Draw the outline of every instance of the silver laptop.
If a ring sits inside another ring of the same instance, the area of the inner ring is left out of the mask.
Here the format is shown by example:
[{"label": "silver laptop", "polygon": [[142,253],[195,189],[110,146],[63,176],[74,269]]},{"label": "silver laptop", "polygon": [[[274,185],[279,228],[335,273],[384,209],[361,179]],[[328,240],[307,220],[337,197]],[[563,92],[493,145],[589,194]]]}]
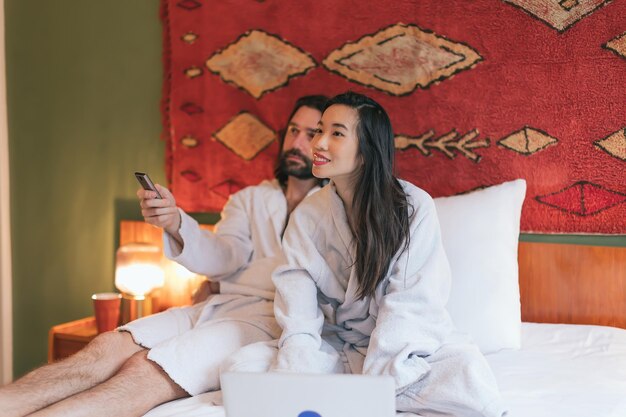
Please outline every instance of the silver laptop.
[{"label": "silver laptop", "polygon": [[391,377],[335,374],[313,375],[286,373],[251,373],[229,372],[221,375],[221,384],[226,417],[347,417],[351,416],[368,417],[395,417],[395,394],[394,381]]}]

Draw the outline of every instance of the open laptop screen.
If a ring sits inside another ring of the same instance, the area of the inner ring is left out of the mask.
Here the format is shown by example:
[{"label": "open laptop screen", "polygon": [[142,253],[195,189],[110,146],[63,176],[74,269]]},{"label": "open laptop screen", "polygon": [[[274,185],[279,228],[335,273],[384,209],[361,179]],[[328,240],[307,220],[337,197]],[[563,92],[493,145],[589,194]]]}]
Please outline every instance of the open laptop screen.
[{"label": "open laptop screen", "polygon": [[226,417],[344,417],[348,416],[371,417],[395,417],[395,393],[394,382],[392,377],[333,374],[256,373],[229,372],[220,376]]}]

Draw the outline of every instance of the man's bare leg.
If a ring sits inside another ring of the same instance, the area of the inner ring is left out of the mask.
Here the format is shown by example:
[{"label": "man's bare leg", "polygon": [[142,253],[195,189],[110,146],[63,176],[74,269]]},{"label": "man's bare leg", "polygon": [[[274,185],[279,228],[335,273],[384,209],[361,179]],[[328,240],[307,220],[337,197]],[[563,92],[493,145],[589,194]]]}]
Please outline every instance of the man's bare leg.
[{"label": "man's bare leg", "polygon": [[83,349],[67,359],[38,368],[13,383],[0,388],[0,408],[3,416],[9,417],[26,415],[63,399],[90,388],[108,379],[118,371],[121,367],[133,354],[144,349],[136,344],[128,332],[106,332],[98,336]]},{"label": "man's bare leg", "polygon": [[114,376],[93,388],[59,402],[31,415],[38,417],[47,417],[54,416],[73,417],[84,416],[93,417],[117,415],[141,416],[154,407],[164,402],[188,396],[186,392],[170,379],[168,375],[155,363],[147,358],[147,351],[141,351],[133,355]]}]

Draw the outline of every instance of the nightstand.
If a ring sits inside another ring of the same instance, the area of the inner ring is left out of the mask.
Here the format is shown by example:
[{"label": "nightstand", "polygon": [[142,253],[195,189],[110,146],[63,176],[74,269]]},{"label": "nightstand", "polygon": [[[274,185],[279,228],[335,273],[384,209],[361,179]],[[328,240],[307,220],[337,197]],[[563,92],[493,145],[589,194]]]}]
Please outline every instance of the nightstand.
[{"label": "nightstand", "polygon": [[48,359],[49,363],[54,362],[69,356],[79,351],[98,335],[94,316],[54,326],[50,329],[49,334]]}]

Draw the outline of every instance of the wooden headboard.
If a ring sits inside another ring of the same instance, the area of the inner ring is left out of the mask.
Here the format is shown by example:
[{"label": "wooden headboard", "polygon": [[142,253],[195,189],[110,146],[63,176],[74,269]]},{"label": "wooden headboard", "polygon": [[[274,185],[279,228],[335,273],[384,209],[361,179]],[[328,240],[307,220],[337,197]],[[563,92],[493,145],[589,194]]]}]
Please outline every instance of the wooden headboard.
[{"label": "wooden headboard", "polygon": [[626,328],[626,248],[579,245],[520,242],[519,248],[520,292],[523,321],[558,323],[595,324]]},{"label": "wooden headboard", "polygon": [[[523,321],[554,323],[592,324],[605,325],[626,328],[626,248],[527,242],[519,242],[520,292]],[[141,221],[121,221],[120,244],[135,242],[143,242],[152,243],[162,247],[161,230]],[[201,225],[210,230],[213,226]]]},{"label": "wooden headboard", "polygon": [[[120,240],[119,244],[122,245],[130,243],[149,243],[157,246],[162,249],[163,248],[162,233],[162,229],[151,225],[143,221],[123,220],[120,223]],[[207,230],[213,230],[214,226],[212,225],[206,225],[202,224],[200,227]]]}]

